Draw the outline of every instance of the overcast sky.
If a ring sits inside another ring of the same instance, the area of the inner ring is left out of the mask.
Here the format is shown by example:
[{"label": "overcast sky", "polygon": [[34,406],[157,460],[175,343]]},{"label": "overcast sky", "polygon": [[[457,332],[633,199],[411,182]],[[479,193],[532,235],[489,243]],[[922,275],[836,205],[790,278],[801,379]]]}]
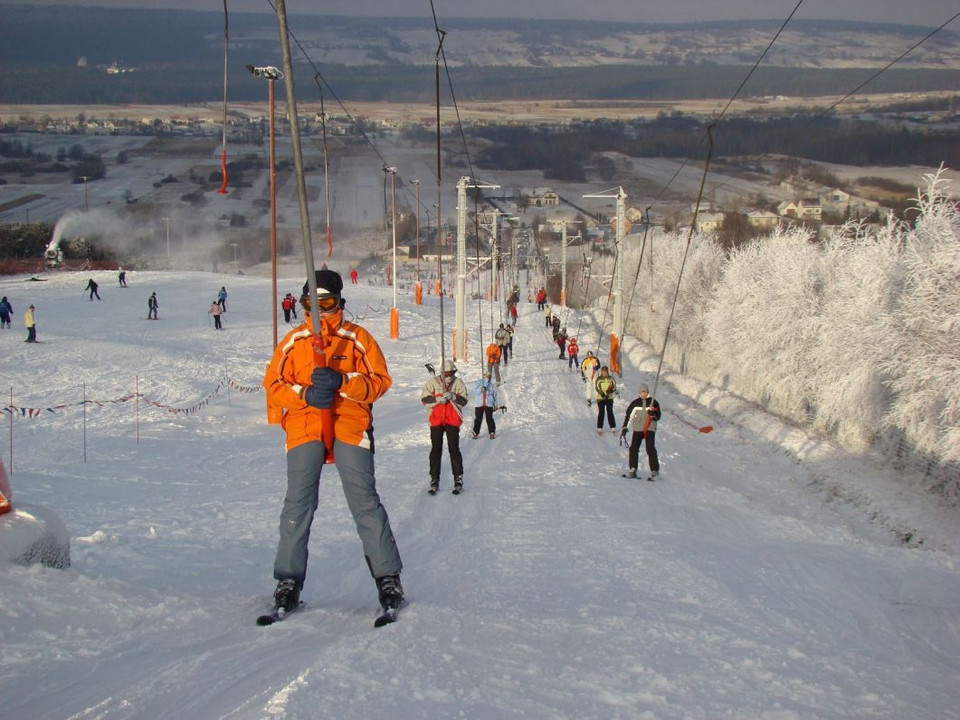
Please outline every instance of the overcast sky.
[{"label": "overcast sky", "polygon": [[[760,18],[785,19],[797,5],[797,0],[482,0],[432,0],[440,21],[446,18],[488,16],[503,17],[579,19],[658,23]],[[899,23],[935,27],[960,12],[959,0],[804,0],[795,18],[816,19],[841,19]],[[430,0],[286,0],[288,15],[315,12],[342,15],[387,16],[422,16],[432,21]],[[0,0],[0,4],[43,4],[207,10],[223,11],[223,0]],[[268,0],[227,0],[230,11],[272,12]],[[950,25],[951,29],[960,30],[959,18]]]}]

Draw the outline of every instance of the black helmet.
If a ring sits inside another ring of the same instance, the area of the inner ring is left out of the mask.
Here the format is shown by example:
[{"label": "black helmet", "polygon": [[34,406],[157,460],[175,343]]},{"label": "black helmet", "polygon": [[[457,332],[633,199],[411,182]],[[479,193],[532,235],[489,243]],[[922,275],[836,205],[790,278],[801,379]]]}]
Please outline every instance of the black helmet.
[{"label": "black helmet", "polygon": [[[343,280],[337,272],[330,270],[316,270],[315,274],[317,290],[318,295],[330,294],[340,296],[343,288]],[[303,295],[308,295],[309,291],[309,282],[305,282],[303,289]]]},{"label": "black helmet", "polygon": [[[343,286],[343,282],[341,276],[337,272],[327,269],[315,271],[318,301],[322,298],[332,297],[336,298],[336,305],[333,307],[342,307],[344,303],[341,296]],[[305,282],[302,293],[302,302],[309,299],[309,282]],[[324,310],[324,304],[320,303],[321,310]]]}]

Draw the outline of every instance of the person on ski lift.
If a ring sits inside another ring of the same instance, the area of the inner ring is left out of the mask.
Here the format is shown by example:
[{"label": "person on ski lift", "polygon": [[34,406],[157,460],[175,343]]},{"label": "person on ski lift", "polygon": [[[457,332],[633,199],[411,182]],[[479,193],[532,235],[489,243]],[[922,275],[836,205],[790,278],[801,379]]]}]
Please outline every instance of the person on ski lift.
[{"label": "person on ski lift", "polygon": [[495,373],[497,386],[501,383],[501,377],[499,367],[500,363],[501,351],[500,346],[494,341],[489,344],[486,349],[487,375],[491,372]]},{"label": "person on ski lift", "polygon": [[566,359],[565,352],[567,341],[567,334],[566,327],[563,327],[555,337],[555,341],[559,348],[559,355],[558,359]]},{"label": "person on ski lift", "polygon": [[342,279],[338,273],[326,269],[316,271],[317,301],[325,366],[318,367],[311,317],[312,306],[307,282],[303,289],[304,322],[292,329],[276,347],[263,379],[268,405],[268,418],[278,410],[282,411],[281,425],[285,431],[287,489],[280,516],[280,537],[273,567],[276,612],[288,612],[299,607],[299,598],[306,575],[311,524],[317,507],[321,473],[328,453],[323,441],[324,411],[330,411],[334,427],[333,455],[347,503],[356,524],[368,568],[375,581],[381,606],[387,611],[399,609],[403,596],[400,578],[402,563],[389,520],[376,489],[372,405],[393,385],[386,361],[378,344],[366,329],[343,318]]},{"label": "person on ski lift", "polygon": [[586,398],[588,406],[590,408],[595,392],[595,386],[596,376],[600,363],[599,359],[593,355],[592,351],[588,350],[587,355],[581,364],[581,376],[585,386]]},{"label": "person on ski lift", "polygon": [[600,374],[595,383],[596,397],[598,410],[597,423],[597,432],[600,436],[603,432],[604,417],[607,418],[610,428],[611,433],[616,433],[616,424],[613,409],[613,402],[616,389],[616,384],[613,378],[609,374],[609,370],[607,366],[601,367]]},{"label": "person on ski lift", "polygon": [[475,409],[475,414],[472,439],[478,439],[482,422],[485,418],[490,440],[496,436],[496,425],[493,412],[500,408],[498,394],[491,378],[489,370],[484,372],[482,378],[474,382],[471,391],[474,397]]},{"label": "person on ski lift", "polygon": [[579,348],[576,337],[571,337],[568,342],[567,347],[568,365],[568,369],[573,370],[581,368],[578,356]]},{"label": "person on ski lift", "polygon": [[421,403],[430,409],[429,418],[431,449],[429,457],[429,469],[430,477],[429,494],[435,494],[438,490],[444,437],[446,437],[454,479],[453,493],[459,494],[463,485],[463,463],[459,443],[460,427],[463,421],[462,408],[467,404],[468,396],[467,388],[461,379],[456,377],[457,367],[452,360],[444,360],[441,375],[433,375],[426,383],[421,393]]},{"label": "person on ski lift", "polygon": [[638,393],[638,397],[629,404],[625,412],[621,434],[621,440],[627,437],[628,432],[632,431],[629,448],[627,477],[636,478],[637,474],[639,449],[641,442],[645,442],[645,447],[648,458],[651,480],[658,476],[660,469],[657,450],[655,444],[655,435],[658,422],[661,418],[661,409],[658,401],[649,396],[649,387],[645,384],[641,384]]},{"label": "person on ski lift", "polygon": [[509,350],[510,334],[506,329],[504,323],[500,323],[498,328],[495,333],[495,340],[500,349],[500,359],[503,365],[506,366],[509,360]]}]

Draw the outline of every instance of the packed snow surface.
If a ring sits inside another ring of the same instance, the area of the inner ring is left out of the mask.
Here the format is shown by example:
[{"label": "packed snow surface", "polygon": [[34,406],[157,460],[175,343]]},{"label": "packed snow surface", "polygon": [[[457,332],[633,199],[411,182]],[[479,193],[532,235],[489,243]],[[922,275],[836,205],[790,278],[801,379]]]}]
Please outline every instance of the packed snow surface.
[{"label": "packed snow surface", "polygon": [[[465,492],[454,497],[447,456],[438,496],[427,495],[428,428],[418,394],[427,377],[423,365],[440,357],[440,311],[436,295],[417,307],[406,287],[399,294],[401,339],[389,339],[390,288],[346,282],[347,310],[380,340],[395,382],[375,407],[378,487],[403,555],[407,604],[398,623],[375,631],[376,595],[334,468],[325,469],[301,613],[266,629],[254,622],[272,604],[272,564],[285,479],[282,430],[267,424],[260,379],[273,347],[269,279],[208,274],[128,272],[126,290],[108,273],[97,274],[102,302],[86,298],[87,274],[56,274],[39,283],[23,277],[0,279],[0,292],[14,303],[14,330],[2,330],[5,424],[12,421],[13,501],[52,509],[71,532],[70,570],[0,564],[0,715],[4,720],[168,718],[409,719],[803,719],[896,718],[956,720],[960,711],[960,585],[956,510],[909,492],[873,459],[852,457],[754,410],[722,415],[723,403],[698,404],[708,391],[680,376],[663,374],[656,394],[665,412],[656,436],[663,470],[655,483],[638,480],[624,479],[625,451],[614,434],[599,435],[579,376],[562,363],[534,305],[522,301],[513,359],[505,369],[497,439],[460,437],[466,465]],[[470,358],[458,361],[467,384],[480,375],[480,351],[501,311],[474,300],[469,305]],[[655,360],[652,350],[629,342],[616,422],[642,381],[653,387]],[[565,321],[584,349],[607,350],[593,316],[568,313]],[[229,291],[223,332],[212,330],[207,312],[221,284]],[[39,345],[24,344],[22,313],[36,304]],[[157,291],[160,320],[146,321],[147,297]],[[455,305],[444,300],[448,357]],[[279,293],[298,292],[303,278],[283,279]]]}]

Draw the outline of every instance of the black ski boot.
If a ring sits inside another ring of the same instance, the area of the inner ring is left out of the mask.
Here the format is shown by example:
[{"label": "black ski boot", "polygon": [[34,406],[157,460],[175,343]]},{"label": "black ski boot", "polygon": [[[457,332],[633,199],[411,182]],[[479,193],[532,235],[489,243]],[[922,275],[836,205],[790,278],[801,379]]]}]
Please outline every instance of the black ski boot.
[{"label": "black ski boot", "polygon": [[453,494],[458,494],[462,491],[463,485],[463,480],[462,476],[455,476],[454,481]]},{"label": "black ski boot", "polygon": [[376,579],[380,604],[384,611],[398,610],[402,604],[403,596],[403,590],[400,581],[399,575],[389,575]]},{"label": "black ski boot", "polygon": [[278,612],[287,613],[299,607],[300,602],[299,599],[302,587],[302,583],[293,579],[285,579],[279,581],[274,594],[275,605]]},{"label": "black ski boot", "polygon": [[434,495],[438,492],[439,488],[439,478],[433,477],[430,481],[428,492],[430,495]]},{"label": "black ski boot", "polygon": [[634,468],[630,468],[632,469],[629,469],[628,473],[623,476],[629,478],[634,478],[634,480],[637,476],[637,470]]},{"label": "black ski boot", "polygon": [[257,618],[257,626],[268,626],[284,620],[286,616],[303,606],[299,600],[302,582],[292,579],[284,579],[279,581],[274,594],[275,605],[272,611]]}]

